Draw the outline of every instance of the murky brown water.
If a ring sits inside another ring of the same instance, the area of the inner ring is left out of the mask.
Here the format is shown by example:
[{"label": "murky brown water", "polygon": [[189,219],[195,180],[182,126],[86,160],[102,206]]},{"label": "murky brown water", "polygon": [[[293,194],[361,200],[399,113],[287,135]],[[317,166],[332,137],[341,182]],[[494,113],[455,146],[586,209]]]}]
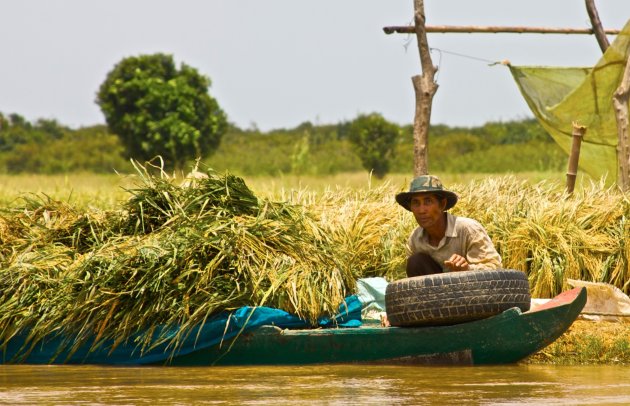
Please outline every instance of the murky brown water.
[{"label": "murky brown water", "polygon": [[0,366],[0,404],[243,404],[247,405],[288,404],[412,404],[509,405],[522,404],[555,405],[630,404],[630,367],[612,366],[590,366],[570,367],[527,365],[484,367],[407,367],[346,365],[336,366],[280,367],[211,367],[205,368],[58,366]]}]

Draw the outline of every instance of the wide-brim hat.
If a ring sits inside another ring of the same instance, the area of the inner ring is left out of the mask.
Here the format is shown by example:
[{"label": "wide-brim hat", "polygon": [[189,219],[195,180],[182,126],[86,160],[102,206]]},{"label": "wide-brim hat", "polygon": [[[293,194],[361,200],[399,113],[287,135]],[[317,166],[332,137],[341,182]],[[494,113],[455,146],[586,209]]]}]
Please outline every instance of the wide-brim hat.
[{"label": "wide-brim hat", "polygon": [[438,177],[431,175],[423,175],[413,179],[410,185],[409,191],[399,193],[395,196],[396,202],[409,211],[411,211],[410,206],[410,202],[413,195],[421,193],[433,193],[437,195],[442,196],[447,199],[447,204],[445,210],[452,208],[458,202],[458,196],[453,192],[445,189]]}]

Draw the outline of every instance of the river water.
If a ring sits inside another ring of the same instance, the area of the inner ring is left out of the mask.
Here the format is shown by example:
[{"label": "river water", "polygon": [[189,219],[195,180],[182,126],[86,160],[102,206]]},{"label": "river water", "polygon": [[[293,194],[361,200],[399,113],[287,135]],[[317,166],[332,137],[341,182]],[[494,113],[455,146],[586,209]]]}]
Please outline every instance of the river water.
[{"label": "river water", "polygon": [[204,368],[140,367],[54,366],[0,365],[0,403],[14,405],[71,404],[110,405],[167,404],[199,404],[280,405],[319,404],[333,405],[360,404],[388,405],[393,404],[413,405],[436,404],[485,405],[515,405],[520,404],[555,405],[630,404],[630,367],[616,366],[556,366],[523,364],[509,366],[459,367],[328,365],[289,367],[210,367]]}]

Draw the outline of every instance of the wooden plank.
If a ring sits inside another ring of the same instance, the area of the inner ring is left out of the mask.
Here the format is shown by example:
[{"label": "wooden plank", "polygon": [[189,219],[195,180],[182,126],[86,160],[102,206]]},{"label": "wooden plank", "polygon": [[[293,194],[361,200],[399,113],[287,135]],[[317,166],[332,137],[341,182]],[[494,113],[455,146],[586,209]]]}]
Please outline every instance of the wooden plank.
[{"label": "wooden plank", "polygon": [[[529,34],[584,34],[593,35],[595,31],[591,28],[561,28],[539,27],[507,26],[463,26],[441,25],[425,26],[426,32],[431,33],[506,33]],[[399,33],[408,34],[413,34],[416,32],[414,26],[387,26],[382,29],[387,34]],[[620,29],[608,29],[603,31],[608,35],[616,35],[620,33]]]}]

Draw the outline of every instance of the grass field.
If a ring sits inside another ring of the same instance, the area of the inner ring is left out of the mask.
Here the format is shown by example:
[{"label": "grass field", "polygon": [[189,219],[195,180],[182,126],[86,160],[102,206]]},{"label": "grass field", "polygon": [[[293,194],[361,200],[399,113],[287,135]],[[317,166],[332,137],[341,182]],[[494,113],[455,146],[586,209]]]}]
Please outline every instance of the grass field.
[{"label": "grass field", "polygon": [[130,186],[133,182],[133,176],[113,175],[86,174],[50,175],[42,175],[27,174],[23,175],[0,175],[0,204],[4,207],[21,206],[20,197],[36,195],[45,195],[55,200],[67,202],[80,207],[95,207],[103,209],[112,208],[122,199],[124,199],[127,193],[123,188]]},{"label": "grass field", "polygon": [[[317,193],[338,188],[347,188],[357,190],[365,190],[384,185],[388,185],[401,190],[407,189],[412,178],[412,174],[391,174],[382,179],[378,179],[367,173],[357,172],[359,173],[346,173],[328,176],[294,176],[246,178],[247,183],[257,192],[267,196],[281,198],[286,191],[297,190],[304,190]],[[481,174],[477,173],[455,174],[446,174],[436,173],[447,187],[457,184],[466,184],[472,181],[509,175],[507,174]],[[537,183],[544,180],[557,181],[563,181],[563,175],[559,173],[541,172],[525,172],[512,175],[519,179],[526,180],[531,183]]]},{"label": "grass field", "polygon": [[[111,209],[116,207],[120,201],[128,198],[127,188],[131,188],[139,181],[136,174],[114,174],[108,175],[85,173],[73,173],[64,175],[38,175],[34,174],[12,175],[0,175],[0,205],[7,207],[20,206],[20,197],[28,195],[45,195],[55,200],[66,202],[79,207],[93,207],[101,209]],[[380,180],[363,171],[326,176],[300,176],[290,175],[273,177],[267,176],[244,178],[247,184],[258,196],[280,201],[287,200],[296,193],[316,195],[326,191],[333,191],[337,189],[366,190],[388,184],[396,190],[405,190],[412,178],[412,174],[391,174]],[[447,187],[467,184],[472,181],[504,176],[508,174],[438,174]],[[533,184],[543,181],[558,182],[562,185],[565,174],[553,172],[525,172],[512,174],[516,178]]]}]

